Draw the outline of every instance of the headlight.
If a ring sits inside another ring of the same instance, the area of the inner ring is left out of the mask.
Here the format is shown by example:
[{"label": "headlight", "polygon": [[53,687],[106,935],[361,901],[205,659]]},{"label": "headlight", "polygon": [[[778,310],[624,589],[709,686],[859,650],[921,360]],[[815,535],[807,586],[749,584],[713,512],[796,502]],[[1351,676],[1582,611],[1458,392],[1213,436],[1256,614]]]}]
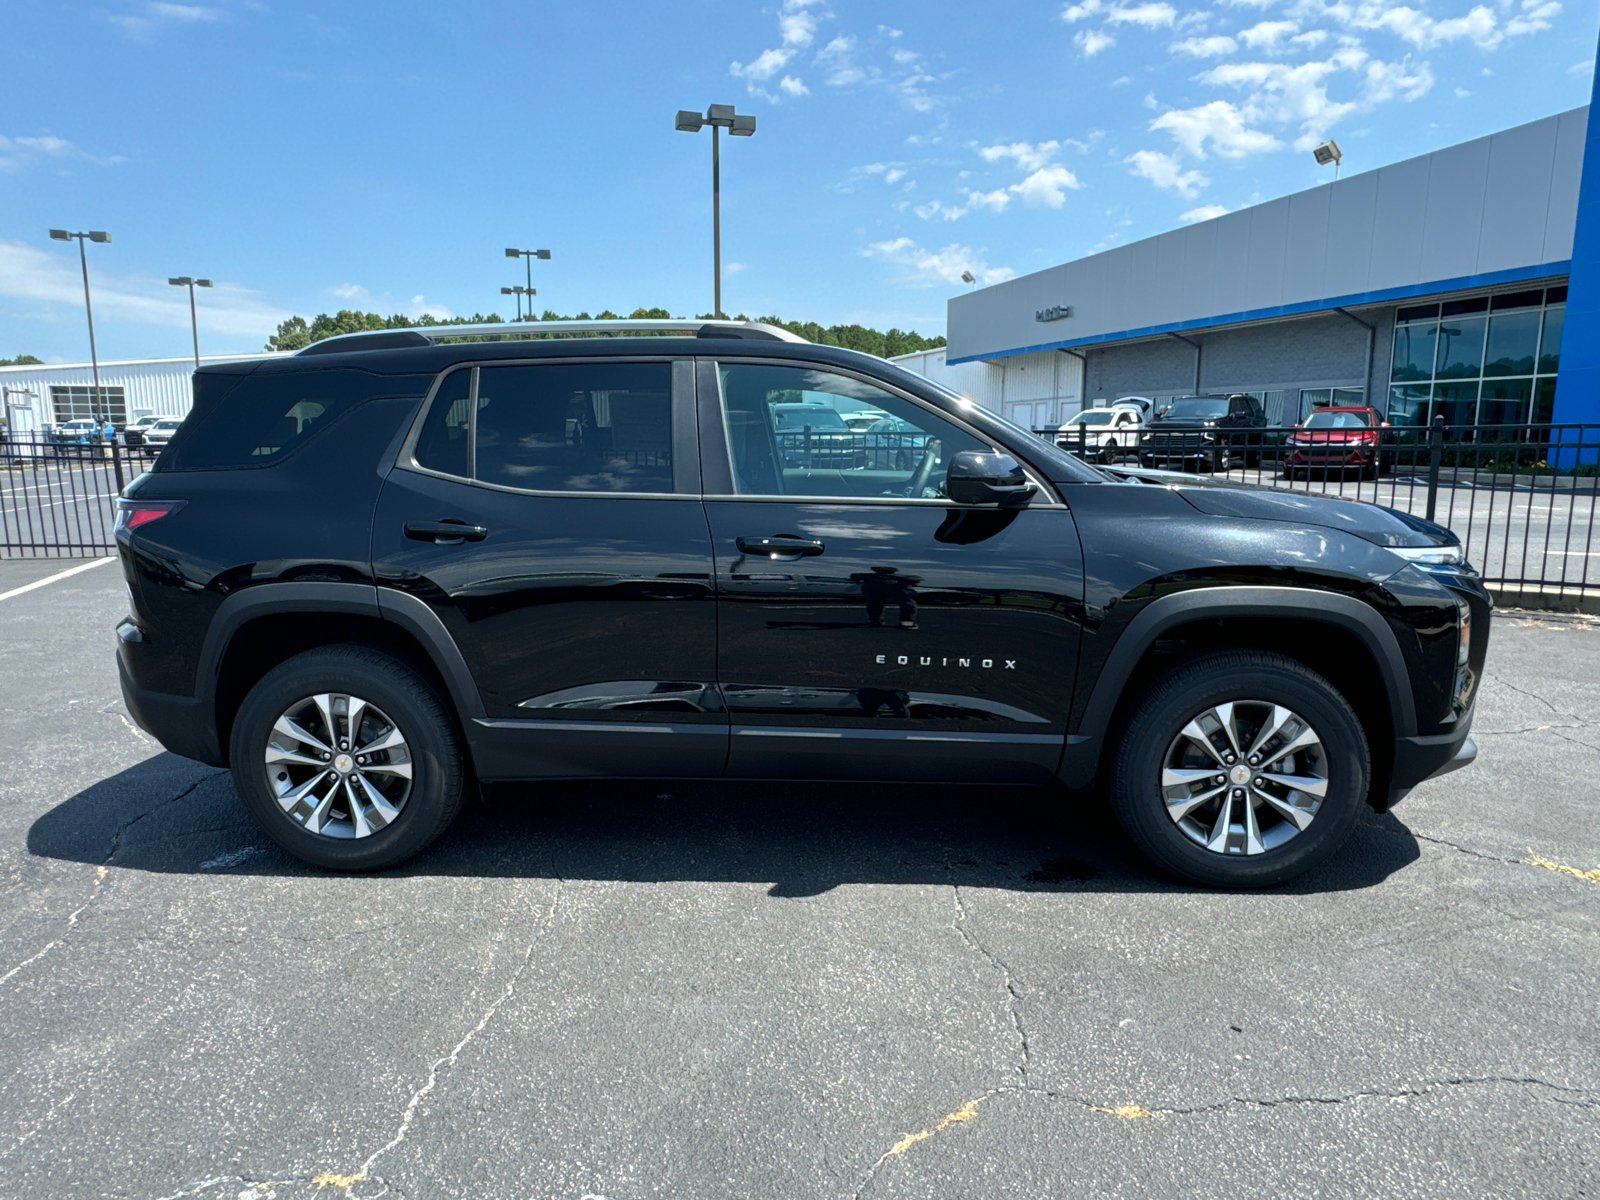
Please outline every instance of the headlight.
[{"label": "headlight", "polygon": [[1476,574],[1475,570],[1467,560],[1462,547],[1459,543],[1419,547],[1385,547],[1391,552],[1422,570],[1442,574]]}]

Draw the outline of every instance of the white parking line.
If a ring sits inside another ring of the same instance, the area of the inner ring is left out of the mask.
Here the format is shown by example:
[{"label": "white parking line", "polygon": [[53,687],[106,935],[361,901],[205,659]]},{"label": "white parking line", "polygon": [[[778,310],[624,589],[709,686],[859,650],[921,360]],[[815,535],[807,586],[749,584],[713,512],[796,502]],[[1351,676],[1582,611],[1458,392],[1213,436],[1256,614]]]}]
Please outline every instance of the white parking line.
[{"label": "white parking line", "polygon": [[29,592],[65,578],[87,571],[115,560],[115,556],[95,559],[85,562],[22,586],[0,594],[1,601]]}]

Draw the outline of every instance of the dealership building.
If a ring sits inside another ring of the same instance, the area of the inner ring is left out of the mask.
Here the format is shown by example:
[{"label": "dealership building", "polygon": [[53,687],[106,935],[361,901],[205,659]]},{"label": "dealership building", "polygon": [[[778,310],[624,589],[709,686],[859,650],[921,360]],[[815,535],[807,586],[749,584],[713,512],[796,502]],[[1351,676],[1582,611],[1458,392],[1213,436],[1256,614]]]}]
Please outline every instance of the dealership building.
[{"label": "dealership building", "polygon": [[1600,151],[1585,106],[957,296],[948,304],[948,346],[896,360],[948,384],[1027,427],[1055,425],[1081,409],[1133,394],[1155,398],[1249,392],[1261,399],[1270,418],[1289,424],[1319,404],[1373,404],[1397,423],[1425,423],[1438,414],[1451,424],[1600,418]]}]

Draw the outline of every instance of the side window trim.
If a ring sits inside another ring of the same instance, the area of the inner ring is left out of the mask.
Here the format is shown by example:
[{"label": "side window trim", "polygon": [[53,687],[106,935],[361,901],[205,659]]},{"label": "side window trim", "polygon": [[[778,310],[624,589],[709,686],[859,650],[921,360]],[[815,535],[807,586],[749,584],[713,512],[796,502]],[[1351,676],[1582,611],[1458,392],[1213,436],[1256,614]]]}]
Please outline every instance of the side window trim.
[{"label": "side window trim", "polygon": [[[523,495],[625,499],[699,499],[698,464],[692,458],[680,475],[679,450],[697,448],[696,427],[704,428],[704,421],[690,421],[686,436],[680,428],[680,417],[695,417],[693,364],[698,360],[681,355],[655,357],[561,357],[525,359],[483,360],[451,364],[437,374],[404,439],[394,465],[399,468],[476,487]],[[670,416],[673,462],[673,492],[615,492],[518,488],[476,478],[479,373],[482,367],[635,363],[667,363],[671,369]],[[458,370],[470,370],[467,442],[468,477],[424,466],[415,458],[418,440],[446,379]]]},{"label": "side window trim", "polygon": [[[986,434],[888,380],[882,380],[838,364],[787,358],[766,358],[752,355],[697,359],[700,424],[700,441],[705,485],[704,499],[723,500],[822,503],[847,505],[928,506],[950,508],[963,507],[948,499],[900,497],[843,497],[834,495],[738,494],[733,481],[719,370],[720,364],[795,367],[839,374],[874,386],[949,423],[987,446],[1010,454]],[[1065,507],[1051,486],[1028,465],[1023,465],[1028,478],[1038,487],[1033,504],[1040,507]]]}]

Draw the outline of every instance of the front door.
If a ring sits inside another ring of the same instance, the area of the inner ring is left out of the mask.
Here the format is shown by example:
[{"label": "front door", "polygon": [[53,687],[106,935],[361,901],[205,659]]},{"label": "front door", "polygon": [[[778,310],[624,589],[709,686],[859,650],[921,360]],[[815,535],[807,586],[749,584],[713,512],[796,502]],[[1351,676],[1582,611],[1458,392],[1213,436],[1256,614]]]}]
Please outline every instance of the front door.
[{"label": "front door", "polygon": [[[1054,772],[1061,755],[1081,629],[1082,557],[1071,513],[1045,493],[1020,512],[955,506],[944,498],[944,470],[955,452],[992,448],[979,435],[920,402],[838,369],[756,361],[725,361],[700,365],[702,452],[708,474],[706,507],[715,549],[719,622],[718,675],[732,724],[729,774],[762,777],[791,773],[810,778],[1042,779]],[[804,424],[792,415],[808,405],[820,413],[878,411],[884,416],[864,433],[839,432],[827,416]]]},{"label": "front door", "polygon": [[490,778],[588,775],[718,775],[724,765],[728,723],[715,684],[715,620],[710,543],[700,501],[690,362],[628,360],[494,364],[456,368],[442,380],[413,441],[384,485],[375,519],[373,557],[379,585],[408,591],[431,605],[459,646],[478,686],[487,716],[471,730],[480,772]]}]

